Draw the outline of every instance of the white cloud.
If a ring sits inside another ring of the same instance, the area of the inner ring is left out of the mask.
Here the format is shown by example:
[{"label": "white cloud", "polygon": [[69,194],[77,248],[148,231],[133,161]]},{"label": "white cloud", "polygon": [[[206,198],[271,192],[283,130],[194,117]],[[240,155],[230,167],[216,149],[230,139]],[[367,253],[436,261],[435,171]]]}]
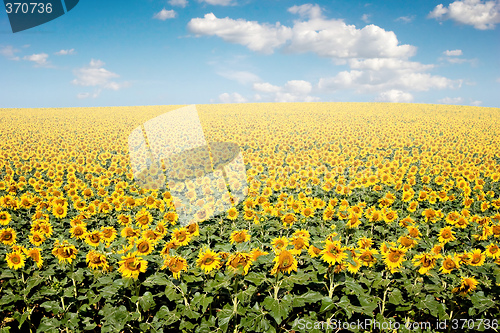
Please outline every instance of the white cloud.
[{"label": "white cloud", "polygon": [[446,51],[442,53],[447,56],[459,56],[463,54],[462,52],[463,51],[458,49],[456,50],[446,50]]},{"label": "white cloud", "polygon": [[6,45],[8,46],[0,47],[0,54],[10,60],[20,60],[20,58],[14,54],[19,52],[21,51],[17,49],[10,45]]},{"label": "white cloud", "polygon": [[216,5],[225,6],[234,5],[234,3],[232,3],[232,0],[199,0],[199,2],[205,2],[211,5]]},{"label": "white cloud", "polygon": [[[104,62],[92,59],[88,66],[74,70],[74,74],[76,77],[71,83],[76,85],[97,87],[99,89],[92,95],[93,99],[100,95],[101,89],[107,89],[116,91],[131,85],[127,82],[118,83],[112,80],[121,76],[117,74],[109,71],[101,66],[104,66]],[[81,93],[76,97],[81,98],[85,98],[90,97],[90,94],[86,93]]]},{"label": "white cloud", "polygon": [[439,99],[437,102],[440,104],[462,104],[464,101],[465,100],[461,97],[452,97],[454,98],[448,97],[444,97],[446,98]]},{"label": "white cloud", "polygon": [[370,18],[371,14],[363,14],[361,18],[361,20],[365,22],[365,23],[369,23],[370,22]]},{"label": "white cloud", "polygon": [[188,1],[186,0],[170,0],[168,3],[173,6],[176,6],[184,8],[188,3]]},{"label": "white cloud", "polygon": [[71,55],[76,53],[74,49],[70,49],[66,50],[63,49],[55,53],[55,55]]},{"label": "white cloud", "polygon": [[260,78],[256,75],[250,72],[244,71],[223,71],[216,73],[219,75],[230,80],[234,80],[243,85],[255,82],[260,81]]},{"label": "white cloud", "polygon": [[45,53],[41,53],[39,54],[35,54],[28,56],[24,56],[23,59],[29,61],[36,63],[36,65],[34,66],[41,67],[48,67],[51,65],[50,64],[47,60],[48,56],[49,55]]},{"label": "white cloud", "polygon": [[494,29],[496,24],[500,23],[500,0],[485,1],[481,0],[458,0],[451,3],[446,7],[441,4],[437,5],[432,12],[429,13],[428,17],[432,18],[445,20],[450,19],[462,24],[471,25],[480,30]]},{"label": "white cloud", "polygon": [[222,19],[217,18],[213,13],[209,13],[202,18],[192,18],[188,24],[189,31],[198,35],[208,35],[217,36],[228,42],[244,45],[251,50],[269,54],[273,53],[274,49],[284,44],[292,35],[291,29],[285,26],[281,26],[279,22],[275,25],[263,24],[253,21],[247,21],[242,19],[234,20],[227,17]]},{"label": "white cloud", "polygon": [[166,10],[164,7],[162,10],[154,15],[153,18],[156,19],[164,21],[168,19],[170,19],[175,18],[177,14],[176,13],[174,10]]},{"label": "white cloud", "polygon": [[312,85],[310,82],[302,80],[290,80],[283,85],[282,87],[273,85],[267,82],[263,83],[254,83],[252,88],[262,94],[256,94],[254,98],[256,100],[263,100],[277,102],[311,102],[320,101],[319,97],[309,95],[313,89]]},{"label": "white cloud", "polygon": [[189,31],[197,35],[217,36],[228,42],[243,45],[251,50],[269,54],[273,53],[276,49],[287,44],[285,51],[292,53],[298,53],[313,52],[320,56],[340,59],[351,58],[379,58],[388,57],[405,58],[413,56],[416,51],[416,47],[409,45],[400,45],[395,33],[381,28],[372,24],[358,30],[354,25],[347,25],[341,20],[327,20],[322,18],[320,6],[308,4],[289,8],[290,12],[309,19],[305,21],[297,20],[292,27],[283,26],[278,22],[274,25],[241,19],[218,18],[212,13],[207,14],[202,18],[194,18],[188,24]]},{"label": "white cloud", "polygon": [[393,89],[391,90],[382,92],[379,95],[375,100],[375,101],[380,102],[403,103],[409,103],[413,101],[413,97],[411,93],[404,92],[400,90]]},{"label": "white cloud", "polygon": [[219,95],[219,100],[223,103],[244,103],[248,100],[238,93],[234,92],[236,93],[228,94],[230,93],[224,93]]},{"label": "white cloud", "polygon": [[482,101],[475,100],[477,101],[473,101],[469,104],[475,106],[480,106],[482,103]]},{"label": "white cloud", "polygon": [[306,4],[298,6],[296,5],[289,8],[288,11],[289,12],[293,14],[298,14],[300,17],[305,18],[314,19],[321,18],[323,17],[321,8],[316,4],[317,5],[307,4]]},{"label": "white cloud", "polygon": [[496,82],[499,83],[500,83],[500,77],[498,78],[497,78]]},{"label": "white cloud", "polygon": [[403,16],[399,17],[394,21],[400,21],[404,23],[408,23],[412,22],[415,18],[415,15],[410,15],[412,16]]},{"label": "white cloud", "polygon": [[351,71],[342,71],[332,77],[324,77],[319,80],[318,87],[321,91],[328,92],[332,92],[342,90],[353,90],[357,93],[380,93],[393,90],[408,91],[427,91],[431,89],[437,89],[456,88],[461,86],[461,80],[451,80],[445,77],[426,73],[426,71],[433,68],[434,66],[398,59],[368,59],[362,60],[353,59],[349,60]]}]

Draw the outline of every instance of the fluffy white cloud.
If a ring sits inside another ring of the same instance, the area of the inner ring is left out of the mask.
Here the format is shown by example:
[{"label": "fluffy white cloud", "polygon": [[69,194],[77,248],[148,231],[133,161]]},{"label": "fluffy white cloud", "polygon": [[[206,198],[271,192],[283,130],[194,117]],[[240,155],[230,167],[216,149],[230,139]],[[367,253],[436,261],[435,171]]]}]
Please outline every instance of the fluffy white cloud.
[{"label": "fluffy white cloud", "polygon": [[281,90],[281,88],[279,87],[266,82],[264,83],[256,83],[253,85],[253,89],[260,92],[267,93],[275,93]]},{"label": "fluffy white cloud", "polygon": [[188,3],[188,1],[186,0],[170,0],[168,3],[173,6],[176,6],[184,8]]},{"label": "fluffy white cloud", "polygon": [[260,81],[260,78],[256,75],[250,72],[244,71],[223,71],[216,73],[219,75],[230,80],[234,80],[243,85],[255,82]]},{"label": "fluffy white cloud", "polygon": [[37,67],[49,67],[50,65],[51,64],[47,61],[48,57],[48,54],[44,53],[39,53],[41,54],[35,54],[28,56],[23,57],[24,60],[35,62]]},{"label": "fluffy white cloud", "polygon": [[461,97],[452,97],[454,98],[448,97],[444,97],[446,98],[439,99],[437,102],[440,104],[462,104],[464,101],[465,100]]},{"label": "fluffy white cloud", "polygon": [[154,15],[153,18],[156,19],[164,21],[168,19],[170,19],[175,18],[177,14],[176,13],[174,10],[166,10],[164,7],[162,10]]},{"label": "fluffy white cloud", "polygon": [[[102,89],[107,89],[116,91],[129,86],[128,82],[119,83],[112,80],[118,78],[118,74],[109,71],[103,68],[104,62],[92,59],[89,65],[81,68],[74,70],[75,79],[70,82],[76,85],[96,87],[99,88],[91,97],[96,98],[100,93]],[[76,96],[79,98],[86,98],[91,96],[89,93],[82,93]]]},{"label": "fluffy white cloud", "polygon": [[428,15],[429,18],[441,19],[445,20],[450,19],[462,24],[471,25],[480,30],[494,29],[496,24],[500,23],[500,0],[485,1],[481,0],[458,0],[451,3],[446,7],[441,4],[437,5]]},{"label": "fluffy white cloud", "polygon": [[322,12],[322,11],[319,5],[306,4],[298,6],[296,5],[289,8],[288,11],[289,12],[293,14],[298,14],[300,17],[305,18],[314,19],[321,18],[323,17]]},{"label": "fluffy white cloud", "polygon": [[213,13],[209,13],[202,18],[193,18],[188,24],[188,29],[193,33],[197,35],[208,35],[217,36],[228,42],[244,45],[251,50],[269,54],[273,53],[274,49],[284,44],[292,35],[291,29],[285,26],[281,26],[279,22],[274,25],[263,24],[253,21],[247,21],[242,19],[234,20],[227,17],[220,19],[216,17]]},{"label": "fluffy white cloud", "polygon": [[470,104],[470,105],[475,106],[480,106],[482,103],[482,101],[475,100],[477,101],[472,101]]},{"label": "fluffy white cloud", "polygon": [[21,51],[17,49],[10,45],[7,46],[1,47],[0,48],[0,54],[10,60],[20,60],[20,58],[19,57],[15,55],[17,53]]},{"label": "fluffy white cloud", "polygon": [[427,91],[431,89],[457,88],[462,84],[460,80],[455,81],[438,75],[432,75],[425,72],[435,66],[398,59],[369,59],[361,60],[353,59],[348,62],[352,70],[348,71],[343,71],[332,77],[320,78],[318,85],[319,89],[326,92],[332,92],[340,90],[353,90],[357,93],[380,93],[393,90],[408,91]]},{"label": "fluffy white cloud", "polygon": [[219,95],[219,100],[223,103],[243,103],[247,102],[247,99],[238,93],[234,92],[236,93],[228,94],[230,93],[224,93]]},{"label": "fluffy white cloud", "polygon": [[283,85],[282,87],[273,85],[267,82],[263,83],[254,83],[252,88],[262,94],[256,94],[256,100],[263,100],[277,102],[311,102],[320,101],[319,97],[308,95],[312,92],[313,88],[311,83],[303,80],[290,80]]},{"label": "fluffy white cloud", "polygon": [[292,27],[283,26],[278,22],[274,25],[239,19],[235,20],[230,18],[218,18],[212,13],[207,14],[202,18],[193,18],[188,24],[188,30],[198,36],[204,35],[217,36],[228,42],[243,45],[251,50],[269,54],[273,53],[276,49],[287,44],[286,51],[293,53],[313,52],[322,57],[341,58],[381,58],[386,57],[407,58],[415,54],[416,48],[410,45],[400,45],[394,32],[387,31],[375,25],[369,25],[359,30],[353,25],[348,25],[341,20],[327,20],[322,17],[320,6],[307,4],[306,5],[290,7],[288,11],[309,19],[305,21],[297,20]]},{"label": "fluffy white cloud", "polygon": [[404,92],[400,90],[393,89],[391,90],[380,93],[378,97],[375,100],[378,102],[383,102],[402,103],[409,103],[413,101],[413,97],[411,93]]},{"label": "fluffy white cloud", "polygon": [[463,54],[462,52],[463,51],[458,49],[456,50],[446,50],[446,51],[442,53],[447,56],[459,56]]},{"label": "fluffy white cloud", "polygon": [[74,49],[70,49],[66,50],[63,49],[55,53],[55,55],[71,55],[76,53]]}]

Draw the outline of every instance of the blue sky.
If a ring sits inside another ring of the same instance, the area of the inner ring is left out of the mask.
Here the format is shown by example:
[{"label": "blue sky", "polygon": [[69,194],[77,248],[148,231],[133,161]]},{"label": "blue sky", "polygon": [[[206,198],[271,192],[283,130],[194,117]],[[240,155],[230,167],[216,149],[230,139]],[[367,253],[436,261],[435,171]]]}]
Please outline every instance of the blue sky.
[{"label": "blue sky", "polygon": [[500,108],[500,0],[414,1],[387,0],[383,1],[322,1],[312,2],[281,0],[169,0],[115,1],[82,0],[72,11],[46,24],[13,34],[4,9],[0,12],[0,107],[73,107],[195,104],[249,102],[290,102],[313,101],[336,102],[403,102],[472,105]]}]

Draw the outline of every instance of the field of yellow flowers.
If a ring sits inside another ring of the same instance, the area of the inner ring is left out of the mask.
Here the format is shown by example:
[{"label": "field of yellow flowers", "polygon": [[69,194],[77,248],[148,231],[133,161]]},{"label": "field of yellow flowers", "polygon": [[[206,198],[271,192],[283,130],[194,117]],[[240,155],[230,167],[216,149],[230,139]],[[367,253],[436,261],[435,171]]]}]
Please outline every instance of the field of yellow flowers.
[{"label": "field of yellow flowers", "polygon": [[[230,207],[221,214],[202,212],[198,223],[181,224],[173,188],[148,189],[138,184],[130,162],[129,135],[143,123],[182,106],[37,109],[0,109],[0,332],[210,332],[314,332],[337,331],[324,323],[378,321],[379,327],[350,326],[348,331],[392,331],[398,322],[398,332],[499,331],[500,291],[500,108],[440,105],[367,103],[262,103],[258,104],[196,105],[206,141],[236,143],[242,154],[248,189],[245,198],[230,197]],[[203,208],[213,204],[205,197],[221,185],[200,174],[195,181],[189,181],[196,155],[189,163],[176,163],[185,182],[177,191],[184,191],[190,202]],[[424,328],[412,328],[409,323],[431,323]],[[231,189],[245,185],[232,182]]]}]

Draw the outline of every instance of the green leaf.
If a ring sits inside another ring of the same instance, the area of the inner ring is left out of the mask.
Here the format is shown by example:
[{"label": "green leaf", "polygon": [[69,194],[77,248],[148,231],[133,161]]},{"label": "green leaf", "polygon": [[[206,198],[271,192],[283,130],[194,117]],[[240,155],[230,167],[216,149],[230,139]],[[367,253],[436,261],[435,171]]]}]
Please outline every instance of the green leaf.
[{"label": "green leaf", "polygon": [[221,311],[217,312],[218,324],[218,325],[225,333],[227,330],[228,325],[234,313],[232,309],[222,309]]},{"label": "green leaf", "polygon": [[45,308],[46,311],[56,315],[60,313],[62,310],[58,302],[54,301],[47,301],[43,303],[40,306]]},{"label": "green leaf", "polygon": [[181,299],[182,299],[182,295],[178,292],[173,285],[168,285],[167,285],[164,292],[167,298],[171,301],[175,301]]},{"label": "green leaf", "polygon": [[292,307],[291,297],[286,298],[286,295],[282,300],[277,300],[269,296],[267,296],[263,303],[264,307],[269,311],[269,313],[275,320],[280,325],[284,318],[287,317]]},{"label": "green leaf", "polygon": [[321,305],[320,312],[326,312],[334,309],[335,308],[335,304],[331,298],[327,297],[323,297]]},{"label": "green leaf", "polygon": [[59,332],[60,324],[60,323],[56,318],[52,317],[53,318],[43,317],[38,328],[36,332],[41,332],[45,333],[48,332],[50,333],[55,332],[53,333]]},{"label": "green leaf", "polygon": [[484,296],[484,291],[480,291],[471,296],[471,300],[475,309],[479,312],[483,312],[488,309],[494,306],[496,304],[495,303],[491,298],[487,297]]},{"label": "green leaf", "polygon": [[162,285],[166,285],[170,282],[169,279],[167,279],[165,274],[163,273],[157,273],[153,275],[148,277],[142,284],[145,286],[149,287],[157,285],[164,286]]},{"label": "green leaf", "polygon": [[146,291],[143,296],[138,299],[139,304],[140,308],[144,311],[148,311],[150,309],[155,306],[156,303],[155,303],[153,295],[150,293],[152,292]]},{"label": "green leaf", "polygon": [[388,295],[388,303],[394,304],[397,305],[401,305],[404,303],[403,298],[401,291],[397,288],[395,288],[389,292]]}]

